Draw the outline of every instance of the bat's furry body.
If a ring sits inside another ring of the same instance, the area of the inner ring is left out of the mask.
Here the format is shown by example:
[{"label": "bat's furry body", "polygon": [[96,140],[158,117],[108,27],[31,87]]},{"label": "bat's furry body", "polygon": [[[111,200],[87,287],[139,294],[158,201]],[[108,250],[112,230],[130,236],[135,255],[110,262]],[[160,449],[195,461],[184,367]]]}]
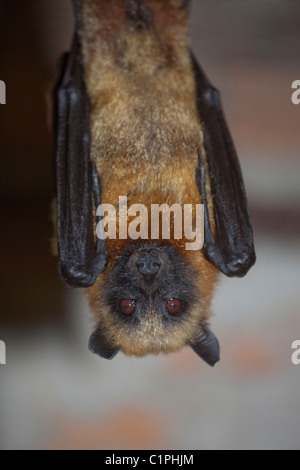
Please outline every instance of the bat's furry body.
[{"label": "bat's furry body", "polygon": [[187,24],[187,11],[169,7],[177,2],[150,1],[152,12],[146,26],[138,26],[129,19],[130,5],[133,12],[139,2],[113,1],[114,9],[106,6],[111,2],[92,0],[83,3],[83,21],[82,34],[83,56],[86,81],[91,102],[91,126],[92,144],[91,155],[101,176],[102,202],[117,204],[119,195],[128,195],[130,204],[140,202],[147,205],[153,203],[200,203],[201,199],[195,178],[195,172],[198,165],[197,149],[202,148],[202,129],[196,106],[196,90],[191,58],[188,47]]},{"label": "bat's furry body", "polygon": [[[205,202],[207,232],[210,239],[205,251],[186,251],[184,240],[135,242],[128,240],[106,240],[109,265],[86,292],[93,312],[97,330],[92,338],[91,349],[105,357],[111,357],[119,349],[130,355],[176,351],[188,343],[212,366],[218,359],[218,343],[207,327],[210,314],[210,304],[218,273],[216,266],[232,275],[244,264],[248,269],[254,258],[244,261],[250,250],[244,248],[234,220],[235,215],[225,208],[235,196],[230,193],[228,203],[222,189],[222,184],[212,179],[218,169],[213,158],[207,160],[211,152],[221,159],[225,146],[232,153],[227,129],[221,118],[206,135],[199,106],[203,106],[203,120],[222,113],[214,92],[195,64],[189,49],[187,3],[179,0],[83,0],[78,3],[79,36],[81,45],[81,59],[90,107],[89,121],[90,131],[90,157],[95,163],[101,182],[101,203],[108,203],[118,207],[119,196],[127,196],[129,204],[142,203],[150,209],[151,204],[198,204]],[[135,265],[141,254],[151,252],[160,259],[161,268],[152,283],[146,282]],[[224,202],[225,218],[219,217],[226,242],[221,248],[214,242],[213,233],[216,237],[214,197]],[[122,299],[135,299],[136,305],[134,314],[130,316],[121,315],[118,305]],[[172,298],[181,299],[182,309],[178,315],[168,315],[164,303]],[[238,184],[237,189],[243,204],[245,198],[237,161],[235,154],[231,158]],[[227,264],[221,260],[222,248],[229,260]],[[214,140],[220,146],[221,151],[214,152]],[[233,263],[232,250],[239,258]],[[251,237],[251,228],[246,220],[245,224]],[[58,172],[60,172],[61,158],[59,154]],[[243,213],[247,219],[246,202]],[[229,159],[226,164],[231,172]],[[212,138],[216,128],[216,139]]]},{"label": "bat's furry body", "polygon": [[[195,177],[198,160],[197,149],[202,147],[202,130],[196,106],[196,91],[191,59],[188,46],[187,23],[187,14],[185,10],[170,6],[172,2],[151,1],[151,13],[147,14],[146,6],[140,6],[148,21],[141,19],[136,22],[133,14],[139,2],[114,1],[114,8],[106,7],[110,2],[91,1],[83,2],[82,31],[83,57],[86,81],[91,103],[91,124],[92,146],[91,153],[101,177],[102,203],[118,204],[119,195],[128,195],[130,204],[141,203],[149,207],[154,203],[200,204],[201,200]],[[199,322],[205,322],[209,315],[209,306],[216,278],[216,268],[205,259],[203,252],[191,253],[185,252],[184,240],[171,240],[171,245],[179,245],[192,268],[195,285],[201,286],[198,290],[199,297],[194,300],[195,304],[189,308],[190,314],[186,320],[174,325],[172,335],[166,335],[166,327],[150,302],[140,321],[139,327],[133,330],[120,325],[101,296],[105,276],[100,277],[87,294],[96,317],[97,324],[101,323],[125,353],[142,355],[150,352],[173,351],[184,345],[199,328]],[[124,242],[119,240],[106,240],[111,262],[123,251]]]}]

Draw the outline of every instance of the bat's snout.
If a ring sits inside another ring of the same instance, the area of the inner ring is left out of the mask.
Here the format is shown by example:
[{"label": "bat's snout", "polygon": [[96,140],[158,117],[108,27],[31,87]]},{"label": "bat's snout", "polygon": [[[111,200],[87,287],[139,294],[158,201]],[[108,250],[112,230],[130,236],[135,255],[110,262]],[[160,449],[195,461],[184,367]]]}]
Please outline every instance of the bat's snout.
[{"label": "bat's snout", "polygon": [[143,276],[145,280],[153,280],[158,273],[160,269],[161,265],[161,261],[156,250],[152,250],[150,251],[143,251],[136,262],[136,266],[140,274]]}]

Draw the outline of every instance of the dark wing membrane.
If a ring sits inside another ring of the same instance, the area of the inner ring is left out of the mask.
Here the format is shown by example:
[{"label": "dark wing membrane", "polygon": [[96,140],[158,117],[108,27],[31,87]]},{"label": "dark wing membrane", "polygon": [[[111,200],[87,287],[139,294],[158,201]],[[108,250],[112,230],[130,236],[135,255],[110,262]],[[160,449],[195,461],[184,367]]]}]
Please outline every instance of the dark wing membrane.
[{"label": "dark wing membrane", "polygon": [[[192,56],[197,90],[197,105],[200,118],[203,128],[204,146],[204,152],[199,150],[199,163],[196,175],[196,180],[203,199],[205,220],[204,225],[205,231],[204,252],[208,260],[228,276],[244,276],[253,265],[256,259],[253,240],[253,235],[243,180],[238,159],[223,113],[218,91],[212,86],[196,61]],[[216,230],[216,236],[214,239],[209,219],[205,186],[207,176],[209,177],[213,201]]]},{"label": "dark wing membrane", "polygon": [[94,213],[92,195],[94,191],[94,202],[100,204],[100,186],[99,179],[95,176],[90,159],[89,102],[83,75],[83,69],[80,58],[80,46],[77,33],[75,33],[71,51],[64,59],[62,74],[56,92],[56,183],[57,205],[58,241],[58,269],[60,277],[70,286],[79,287],[91,286],[104,269],[107,263],[107,255],[104,241],[98,240],[95,247],[94,234]]}]

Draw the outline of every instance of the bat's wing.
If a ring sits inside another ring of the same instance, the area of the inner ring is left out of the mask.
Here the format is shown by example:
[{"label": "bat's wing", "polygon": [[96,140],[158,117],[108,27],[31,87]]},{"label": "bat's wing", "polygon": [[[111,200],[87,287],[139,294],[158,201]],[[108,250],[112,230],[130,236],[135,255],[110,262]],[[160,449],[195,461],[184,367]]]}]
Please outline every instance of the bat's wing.
[{"label": "bat's wing", "polygon": [[[199,151],[199,163],[196,176],[197,184],[201,193],[204,206],[204,226],[205,232],[204,251],[206,258],[228,276],[244,276],[255,262],[256,258],[254,249],[253,236],[244,185],[238,158],[224,118],[218,91],[212,86],[193,57],[193,61],[197,91],[197,106],[203,129],[204,142],[202,151]],[[213,200],[216,235],[214,239],[209,219],[206,191],[206,179],[209,175],[212,196]]]},{"label": "bat's wing", "polygon": [[89,101],[84,80],[80,54],[80,47],[78,33],[75,34],[71,50],[64,58],[61,77],[56,90],[56,183],[57,205],[58,243],[58,269],[60,277],[70,286],[79,287],[91,286],[104,269],[107,263],[107,254],[104,241],[97,239],[96,244],[94,235],[95,209],[100,203],[100,184],[97,173],[90,160]]}]

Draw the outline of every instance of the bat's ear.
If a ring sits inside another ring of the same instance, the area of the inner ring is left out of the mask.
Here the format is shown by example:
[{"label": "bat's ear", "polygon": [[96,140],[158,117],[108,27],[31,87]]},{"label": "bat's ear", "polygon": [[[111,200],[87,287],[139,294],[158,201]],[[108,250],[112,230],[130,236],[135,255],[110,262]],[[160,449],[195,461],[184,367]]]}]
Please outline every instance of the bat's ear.
[{"label": "bat's ear", "polygon": [[218,340],[212,332],[208,327],[201,327],[201,328],[194,338],[189,344],[196,353],[208,364],[212,367],[214,367],[216,363],[220,361],[220,349]]},{"label": "bat's ear", "polygon": [[98,328],[91,336],[89,342],[89,348],[90,352],[98,355],[102,358],[108,359],[110,360],[114,358],[118,352],[119,348],[111,345],[102,328]]}]

